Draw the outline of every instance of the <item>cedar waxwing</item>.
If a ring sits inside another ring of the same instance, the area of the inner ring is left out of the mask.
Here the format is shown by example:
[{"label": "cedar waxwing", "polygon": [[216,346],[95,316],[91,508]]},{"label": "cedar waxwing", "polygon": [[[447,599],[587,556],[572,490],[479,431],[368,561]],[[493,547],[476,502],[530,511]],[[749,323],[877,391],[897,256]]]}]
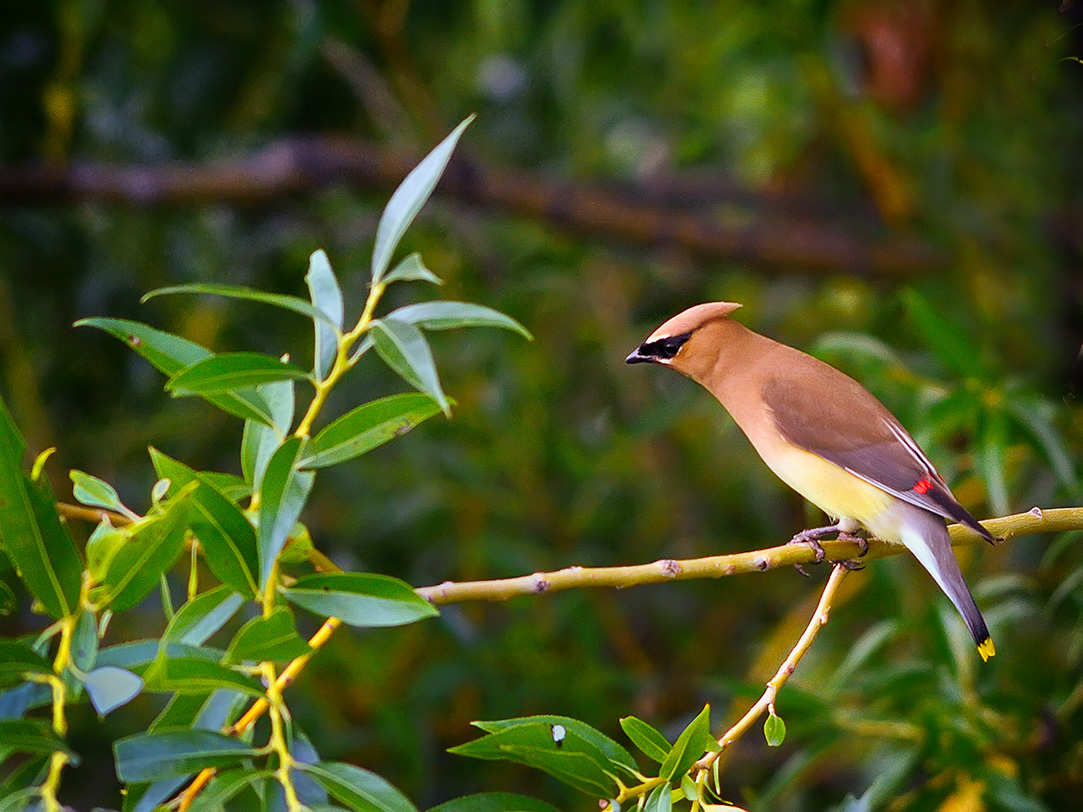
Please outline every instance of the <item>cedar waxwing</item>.
[{"label": "cedar waxwing", "polygon": [[837,520],[833,526],[804,531],[793,538],[819,547],[817,539],[836,533],[848,536],[862,527],[879,538],[903,544],[915,555],[960,612],[984,660],[996,654],[988,629],[963,578],[952,549],[945,518],[962,523],[993,543],[994,537],[958,503],[930,461],[899,422],[870,392],[844,373],[800,351],[757,334],[729,317],[740,304],[718,302],[696,305],[665,322],[625,359],[628,364],[649,362],[671,367],[707,388],[729,412],[768,466],[788,485]]}]

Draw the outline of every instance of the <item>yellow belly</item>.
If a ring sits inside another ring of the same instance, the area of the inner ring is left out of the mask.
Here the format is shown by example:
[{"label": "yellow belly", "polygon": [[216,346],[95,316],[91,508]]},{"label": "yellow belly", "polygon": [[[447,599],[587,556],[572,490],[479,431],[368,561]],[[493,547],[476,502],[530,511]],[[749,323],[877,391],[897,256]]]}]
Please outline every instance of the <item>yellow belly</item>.
[{"label": "yellow belly", "polygon": [[854,519],[879,536],[878,528],[883,522],[877,521],[886,515],[896,499],[892,495],[868,483],[845,470],[805,450],[787,444],[783,447],[776,446],[768,455],[761,454],[768,465],[786,484],[836,519]]}]

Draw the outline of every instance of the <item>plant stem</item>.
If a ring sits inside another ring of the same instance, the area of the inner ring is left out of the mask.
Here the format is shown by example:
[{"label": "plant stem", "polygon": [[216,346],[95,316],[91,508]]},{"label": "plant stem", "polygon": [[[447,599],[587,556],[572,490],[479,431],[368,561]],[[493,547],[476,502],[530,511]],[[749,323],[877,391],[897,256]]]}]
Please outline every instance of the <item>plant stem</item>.
[{"label": "plant stem", "polygon": [[771,680],[760,698],[739,721],[718,739],[719,750],[708,753],[693,766],[694,771],[707,771],[722,752],[740,738],[752,726],[765,710],[773,707],[774,701],[780,688],[787,680],[810,647],[821,629],[827,622],[833,599],[842,581],[849,570],[843,563],[835,564],[822,594],[818,605],[808,625],[796,644]]},{"label": "plant stem", "polygon": [[[76,622],[76,616],[69,616],[62,619],[60,639],[53,665],[53,674],[48,679],[52,692],[52,724],[54,733],[60,738],[66,737],[67,732],[66,707],[66,688],[61,677],[70,662],[71,656],[71,644]],[[51,754],[47,776],[41,787],[41,795],[45,812],[59,812],[61,808],[57,796],[62,770],[70,762],[66,752],[58,750]]]},{"label": "plant stem", "polygon": [[268,711],[272,728],[270,744],[279,758],[279,765],[276,771],[276,776],[284,791],[287,808],[290,812],[301,812],[305,808],[298,798],[290,773],[294,763],[292,755],[289,751],[284,731],[283,720],[285,707],[272,662],[264,662],[260,666],[268,686],[267,693]]}]

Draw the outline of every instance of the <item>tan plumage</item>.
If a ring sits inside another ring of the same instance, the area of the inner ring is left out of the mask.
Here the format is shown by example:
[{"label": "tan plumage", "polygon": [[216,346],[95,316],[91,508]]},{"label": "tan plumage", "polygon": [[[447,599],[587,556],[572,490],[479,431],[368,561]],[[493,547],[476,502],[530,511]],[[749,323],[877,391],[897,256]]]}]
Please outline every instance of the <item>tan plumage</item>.
[{"label": "tan plumage", "polygon": [[849,532],[865,526],[874,536],[907,545],[960,611],[984,660],[995,652],[985,623],[963,579],[951,547],[944,519],[962,522],[990,541],[994,539],[954,498],[943,479],[895,417],[866,389],[842,372],[806,354],[751,331],[729,317],[739,304],[720,302],[697,305],[668,320],[626,359],[628,363],[651,362],[671,367],[706,387],[726,408],[766,463],[785,482],[838,521],[832,529]]}]

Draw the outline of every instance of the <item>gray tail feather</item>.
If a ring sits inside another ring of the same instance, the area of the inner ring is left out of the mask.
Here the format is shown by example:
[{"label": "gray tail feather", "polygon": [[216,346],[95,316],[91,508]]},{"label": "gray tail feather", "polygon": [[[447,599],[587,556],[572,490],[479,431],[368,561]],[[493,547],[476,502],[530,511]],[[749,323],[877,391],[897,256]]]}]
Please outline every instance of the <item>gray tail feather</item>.
[{"label": "gray tail feather", "polygon": [[921,517],[911,514],[901,532],[901,540],[929,572],[960,613],[976,644],[981,648],[990,638],[988,628],[964,579],[952,549],[946,526],[941,518],[925,511],[920,511]]}]

